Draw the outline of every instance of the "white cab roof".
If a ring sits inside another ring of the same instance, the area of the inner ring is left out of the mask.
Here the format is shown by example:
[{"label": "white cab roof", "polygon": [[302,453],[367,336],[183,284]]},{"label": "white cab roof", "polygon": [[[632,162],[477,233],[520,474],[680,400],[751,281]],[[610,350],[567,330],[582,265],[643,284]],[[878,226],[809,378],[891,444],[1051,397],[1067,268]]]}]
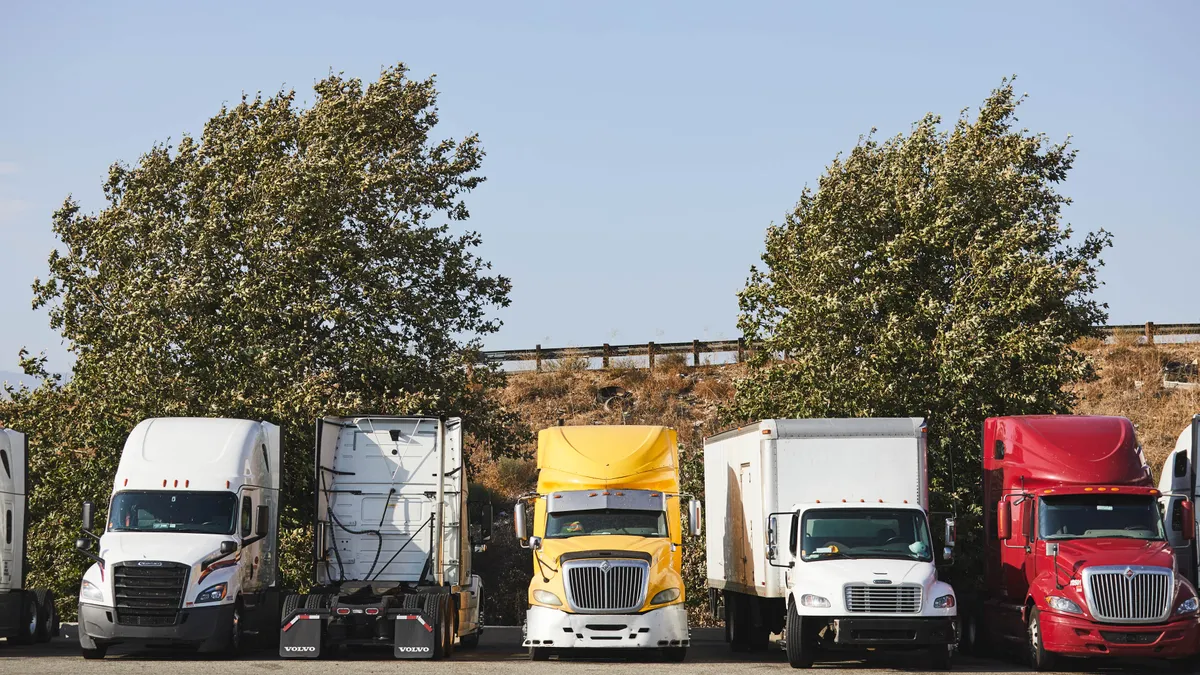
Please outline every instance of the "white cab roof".
[{"label": "white cab roof", "polygon": [[141,489],[235,490],[261,472],[268,454],[262,447],[266,442],[261,423],[246,420],[215,418],[153,418],[140,422],[130,434],[124,446],[114,484],[114,491]]}]

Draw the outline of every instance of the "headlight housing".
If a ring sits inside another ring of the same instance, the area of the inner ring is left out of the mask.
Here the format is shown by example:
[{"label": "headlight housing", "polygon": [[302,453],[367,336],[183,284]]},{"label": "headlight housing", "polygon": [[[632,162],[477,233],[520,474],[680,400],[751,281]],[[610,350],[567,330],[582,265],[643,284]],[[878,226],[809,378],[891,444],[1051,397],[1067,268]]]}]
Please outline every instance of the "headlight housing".
[{"label": "headlight housing", "polygon": [[1050,609],[1066,613],[1079,614],[1084,614],[1079,605],[1071,600],[1060,596],[1047,596],[1046,601]]},{"label": "headlight housing", "polygon": [[1197,612],[1200,607],[1200,601],[1194,596],[1183,601],[1176,609],[1176,614],[1188,614]]},{"label": "headlight housing", "polygon": [[801,605],[806,607],[815,608],[829,608],[831,605],[828,599],[824,597],[811,594],[805,594],[801,596]]},{"label": "headlight housing", "polygon": [[94,584],[84,579],[81,584],[79,596],[81,601],[99,602],[103,602],[104,598],[102,590]]},{"label": "headlight housing", "polygon": [[545,605],[558,607],[562,605],[562,602],[557,595],[549,591],[538,589],[533,591],[533,599],[537,602]]},{"label": "headlight housing", "polygon": [[956,600],[955,596],[951,594],[947,594],[939,597],[934,600],[933,607],[936,609],[945,609],[954,608],[956,605]]},{"label": "headlight housing", "polygon": [[672,602],[676,600],[680,597],[680,592],[678,588],[668,588],[656,594],[652,599],[650,604],[654,605]]},{"label": "headlight housing", "polygon": [[197,595],[195,602],[196,604],[212,602],[216,602],[224,599],[227,591],[227,583],[223,582],[209,587],[205,589]]}]

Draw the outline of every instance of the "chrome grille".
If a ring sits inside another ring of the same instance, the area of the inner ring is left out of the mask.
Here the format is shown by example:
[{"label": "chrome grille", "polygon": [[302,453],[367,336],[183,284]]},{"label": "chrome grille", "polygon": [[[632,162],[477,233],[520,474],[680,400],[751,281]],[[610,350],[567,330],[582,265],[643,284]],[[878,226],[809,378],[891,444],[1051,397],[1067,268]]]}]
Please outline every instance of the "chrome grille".
[{"label": "chrome grille", "polygon": [[644,604],[648,581],[648,563],[642,560],[620,559],[583,559],[564,563],[567,599],[572,609],[578,612],[626,612],[638,610]]},{"label": "chrome grille", "polygon": [[1152,623],[1166,620],[1170,612],[1170,603],[1174,586],[1172,570],[1168,568],[1135,566],[1106,566],[1086,568],[1083,572],[1083,579],[1085,599],[1094,618],[1102,622],[1139,623]]},{"label": "chrome grille", "polygon": [[116,622],[121,625],[140,626],[169,626],[177,623],[190,567],[178,563],[151,561],[139,561],[131,564],[118,564],[113,566],[113,579],[116,610]]},{"label": "chrome grille", "polygon": [[872,586],[861,584],[849,584],[844,587],[845,604],[848,612],[855,613],[920,613],[922,601],[922,588],[918,585]]}]

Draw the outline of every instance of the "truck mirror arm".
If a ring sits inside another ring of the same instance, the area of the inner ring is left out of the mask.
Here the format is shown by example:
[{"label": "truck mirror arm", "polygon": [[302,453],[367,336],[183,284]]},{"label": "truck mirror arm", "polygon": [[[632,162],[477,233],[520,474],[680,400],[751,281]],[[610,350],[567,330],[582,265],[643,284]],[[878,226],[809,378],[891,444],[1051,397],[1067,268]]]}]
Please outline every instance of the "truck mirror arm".
[{"label": "truck mirror arm", "polygon": [[[82,538],[78,538],[75,543],[75,550],[87,558],[99,564],[103,567],[105,563],[104,559],[88,550],[87,547],[87,540]],[[94,537],[96,536],[84,529],[84,532]]]}]

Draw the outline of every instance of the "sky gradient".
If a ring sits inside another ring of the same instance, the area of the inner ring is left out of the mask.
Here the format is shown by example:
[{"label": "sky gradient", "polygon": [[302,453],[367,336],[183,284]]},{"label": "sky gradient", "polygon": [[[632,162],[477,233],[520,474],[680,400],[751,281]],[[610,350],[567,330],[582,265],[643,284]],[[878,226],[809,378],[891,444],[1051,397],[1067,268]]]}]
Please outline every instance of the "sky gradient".
[{"label": "sky gradient", "polygon": [[976,107],[1005,75],[1018,74],[1017,89],[1030,95],[1018,114],[1022,125],[1060,141],[1069,135],[1080,156],[1062,191],[1075,200],[1065,217],[1077,231],[1108,229],[1116,245],[1106,252],[1099,299],[1109,304],[1112,323],[1200,322],[1196,188],[1200,180],[1200,50],[1191,37],[1200,17],[1197,3],[1008,3],[964,7],[957,3],[645,3],[211,3],[20,4],[4,1],[0,14],[0,371],[16,370],[18,349],[47,350],[52,369],[68,370],[71,359],[43,313],[30,310],[32,280],[46,275],[46,256],[55,245],[49,215],[70,194],[89,212],[103,208],[101,185],[112,161],[134,162],[155,143],[198,132],[219,107],[247,93],[295,88],[301,101],[312,100],[311,84],[333,70],[371,81],[385,65],[405,62],[417,78],[437,73],[443,138],[479,132],[485,149],[484,184],[468,198],[469,227],[484,235],[480,254],[515,283],[503,330],[485,341],[491,349],[736,337],[736,295],[762,250],[765,227],[781,220],[834,156],[875,126],[882,137],[904,132],[929,110],[952,122],[962,108]]}]

